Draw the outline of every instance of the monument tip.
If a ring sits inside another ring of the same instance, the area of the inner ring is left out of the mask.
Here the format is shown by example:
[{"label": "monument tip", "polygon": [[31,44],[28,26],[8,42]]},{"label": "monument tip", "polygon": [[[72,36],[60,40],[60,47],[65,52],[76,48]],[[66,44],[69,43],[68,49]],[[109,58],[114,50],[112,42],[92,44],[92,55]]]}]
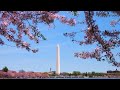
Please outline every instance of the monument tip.
[{"label": "monument tip", "polygon": [[59,47],[59,44],[57,44],[57,47]]}]

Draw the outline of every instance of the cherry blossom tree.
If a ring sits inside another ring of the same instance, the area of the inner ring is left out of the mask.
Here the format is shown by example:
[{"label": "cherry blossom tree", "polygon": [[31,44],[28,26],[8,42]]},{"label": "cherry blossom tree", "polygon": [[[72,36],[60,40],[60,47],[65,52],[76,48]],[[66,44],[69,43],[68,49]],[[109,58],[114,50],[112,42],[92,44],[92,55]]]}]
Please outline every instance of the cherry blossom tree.
[{"label": "cherry blossom tree", "polygon": [[[39,50],[37,49],[35,49],[31,47],[30,43],[24,40],[25,35],[26,36],[31,40],[35,41],[35,43],[39,43],[42,38],[42,40],[46,40],[46,38],[44,36],[37,27],[38,22],[39,23],[43,23],[47,25],[49,25],[54,22],[55,19],[57,19],[61,21],[63,23],[64,23],[68,24],[72,26],[76,24],[75,23],[74,19],[71,18],[69,19],[63,16],[57,15],[58,11],[0,11],[0,37],[1,35],[0,40],[0,44],[3,45],[7,45],[4,40],[3,38],[4,38],[11,42],[15,43],[15,45],[19,48],[24,48],[29,51],[33,51],[31,52],[35,53]],[[12,28],[12,26],[15,26],[15,28]]]},{"label": "cherry blossom tree", "polygon": [[[74,53],[74,56],[77,57],[85,59],[92,58],[90,59],[94,58],[99,61],[105,60],[109,62],[110,63],[115,66],[120,67],[120,63],[116,60],[115,59],[116,56],[120,56],[120,55],[119,51],[115,56],[113,51],[112,53],[112,50],[119,47],[120,45],[120,39],[119,34],[120,36],[120,31],[115,29],[116,30],[100,30],[99,26],[100,25],[96,24],[96,20],[94,20],[94,16],[96,16],[100,18],[103,17],[107,18],[108,17],[116,17],[119,19],[115,20],[111,20],[110,25],[112,26],[110,27],[115,27],[115,25],[119,25],[120,23],[120,11],[84,11],[85,19],[84,23],[88,26],[87,27],[84,31],[85,35],[84,37],[84,41],[78,40],[75,39],[75,37],[79,32],[64,33],[64,36],[69,37],[73,40],[71,41],[80,45],[91,45],[95,43],[97,43],[97,47],[91,52],[87,51],[89,52],[78,52]],[[77,11],[73,12],[76,16]],[[105,38],[105,37],[109,38],[107,41]]]}]

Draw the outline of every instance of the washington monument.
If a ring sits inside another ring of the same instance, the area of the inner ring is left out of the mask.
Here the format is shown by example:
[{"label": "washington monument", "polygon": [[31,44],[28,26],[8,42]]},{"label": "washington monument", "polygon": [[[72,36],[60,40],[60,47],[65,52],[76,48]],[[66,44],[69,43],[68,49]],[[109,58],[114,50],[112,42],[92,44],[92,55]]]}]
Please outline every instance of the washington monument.
[{"label": "washington monument", "polygon": [[57,50],[56,55],[57,53],[56,58],[56,74],[59,75],[60,75],[60,48],[58,43],[57,45]]}]

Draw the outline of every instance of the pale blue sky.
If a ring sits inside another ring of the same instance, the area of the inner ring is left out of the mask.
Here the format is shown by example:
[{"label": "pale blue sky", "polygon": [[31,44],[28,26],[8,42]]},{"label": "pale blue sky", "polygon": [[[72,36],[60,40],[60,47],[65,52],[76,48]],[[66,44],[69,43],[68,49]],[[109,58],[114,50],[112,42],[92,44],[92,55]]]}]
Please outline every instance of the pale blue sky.
[{"label": "pale blue sky", "polygon": [[[61,23],[58,20],[54,22],[55,26],[55,28],[47,28],[49,27],[43,24],[39,24],[38,27],[43,34],[48,39],[45,41],[40,41],[40,44],[37,45],[33,43],[32,44],[33,47],[39,48],[39,52],[34,54],[35,53],[29,52],[23,49],[19,49],[15,47],[4,46],[0,46],[0,69],[1,69],[5,66],[6,66],[11,70],[13,70],[18,71],[22,69],[26,71],[46,72],[47,72],[50,70],[50,66],[54,72],[56,69],[56,45],[59,44],[60,46],[61,65],[61,72],[71,72],[73,71],[88,72],[94,71],[99,72],[105,72],[108,70],[113,70],[117,69],[120,70],[119,68],[113,66],[107,62],[105,61],[99,62],[94,59],[87,59],[75,58],[74,56],[74,52],[85,51],[92,51],[95,47],[95,45],[91,45],[83,46],[78,45],[71,42],[70,38],[63,36],[63,33],[67,32],[78,31],[86,28],[86,25],[84,25],[80,24],[72,27]],[[99,24],[101,30],[102,29],[108,29],[109,25],[108,25],[110,20],[116,19],[115,17],[113,18],[106,18],[97,19],[97,23]],[[70,17],[76,18],[77,20],[82,21],[84,18],[83,13],[78,17],[73,16],[68,13],[64,12],[60,12],[60,14]],[[81,34],[76,37],[77,38],[82,38],[83,36],[83,34]],[[10,43],[8,43],[6,44],[12,45],[14,45]],[[118,26],[115,28],[119,28]],[[95,18],[97,18],[96,16]]]}]

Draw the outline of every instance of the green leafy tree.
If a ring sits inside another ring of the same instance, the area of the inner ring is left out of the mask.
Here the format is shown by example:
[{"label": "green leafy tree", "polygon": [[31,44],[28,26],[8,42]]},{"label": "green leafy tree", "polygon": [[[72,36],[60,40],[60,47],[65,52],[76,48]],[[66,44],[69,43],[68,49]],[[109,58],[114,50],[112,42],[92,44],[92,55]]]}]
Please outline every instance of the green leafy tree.
[{"label": "green leafy tree", "polygon": [[97,74],[94,72],[90,73],[94,76]]},{"label": "green leafy tree", "polygon": [[2,70],[2,71],[7,72],[8,72],[8,68],[5,66]]},{"label": "green leafy tree", "polygon": [[86,73],[82,73],[83,76],[87,76],[87,71]]},{"label": "green leafy tree", "polygon": [[77,76],[81,74],[79,71],[73,71],[72,75],[73,75]]}]

